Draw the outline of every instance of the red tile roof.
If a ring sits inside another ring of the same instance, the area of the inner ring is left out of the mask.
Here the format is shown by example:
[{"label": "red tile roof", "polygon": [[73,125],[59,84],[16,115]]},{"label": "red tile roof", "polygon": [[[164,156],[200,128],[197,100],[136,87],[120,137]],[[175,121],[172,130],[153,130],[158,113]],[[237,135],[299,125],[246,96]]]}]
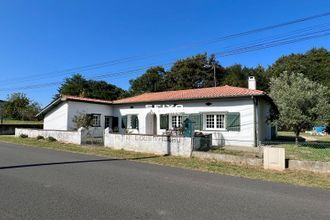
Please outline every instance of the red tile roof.
[{"label": "red tile roof", "polygon": [[104,100],[91,98],[87,98],[74,96],[63,95],[62,98],[63,101],[66,100],[78,101],[87,102],[97,103],[108,104],[112,104],[113,102],[109,100]]},{"label": "red tile roof", "polygon": [[158,92],[150,93],[146,93],[136,96],[122,99],[113,101],[114,104],[137,103],[146,102],[163,101],[186,100],[199,99],[212,98],[233,97],[252,96],[256,96],[265,95],[265,92],[259,90],[255,90],[244,88],[228,86],[227,86],[194,89],[182,90],[172,91]]}]

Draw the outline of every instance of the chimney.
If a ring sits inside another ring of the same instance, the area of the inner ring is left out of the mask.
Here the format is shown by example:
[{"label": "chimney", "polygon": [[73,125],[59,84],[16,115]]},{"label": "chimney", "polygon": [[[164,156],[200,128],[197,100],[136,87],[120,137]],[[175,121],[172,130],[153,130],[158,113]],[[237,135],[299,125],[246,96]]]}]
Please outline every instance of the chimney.
[{"label": "chimney", "polygon": [[256,90],[256,81],[254,76],[249,76],[248,81],[248,88],[251,89]]}]

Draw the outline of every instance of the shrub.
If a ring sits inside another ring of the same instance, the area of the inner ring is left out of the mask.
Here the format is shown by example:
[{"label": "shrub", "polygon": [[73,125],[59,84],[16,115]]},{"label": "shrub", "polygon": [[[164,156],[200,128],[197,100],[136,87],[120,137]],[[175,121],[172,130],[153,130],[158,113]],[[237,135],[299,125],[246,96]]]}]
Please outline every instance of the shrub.
[{"label": "shrub", "polygon": [[49,138],[48,136],[48,140],[49,142],[53,142],[57,141],[54,137],[50,136]]},{"label": "shrub", "polygon": [[18,137],[23,138],[27,138],[29,136],[25,134],[20,134],[20,136]]},{"label": "shrub", "polygon": [[39,134],[36,138],[37,140],[41,140],[45,138],[44,137],[40,135]]}]

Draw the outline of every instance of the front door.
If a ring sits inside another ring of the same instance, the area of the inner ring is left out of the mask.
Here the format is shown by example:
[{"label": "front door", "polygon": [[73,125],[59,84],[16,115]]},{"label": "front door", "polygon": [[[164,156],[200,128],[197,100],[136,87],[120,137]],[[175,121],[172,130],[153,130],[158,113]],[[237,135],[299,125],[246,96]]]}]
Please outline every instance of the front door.
[{"label": "front door", "polygon": [[105,116],[104,127],[105,129],[109,127],[110,128],[112,128],[112,116]]}]

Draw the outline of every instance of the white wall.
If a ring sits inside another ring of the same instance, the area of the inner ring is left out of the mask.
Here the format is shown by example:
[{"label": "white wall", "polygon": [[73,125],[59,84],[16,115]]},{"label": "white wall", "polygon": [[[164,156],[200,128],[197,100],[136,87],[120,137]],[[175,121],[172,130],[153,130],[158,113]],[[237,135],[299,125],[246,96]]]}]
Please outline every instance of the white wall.
[{"label": "white wall", "polygon": [[104,146],[109,147],[115,149],[121,149],[138,152],[146,153],[150,153],[160,155],[164,155],[168,154],[176,156],[190,157],[193,149],[192,144],[191,138],[183,137],[178,137],[170,136],[172,137],[160,136],[145,135],[127,134],[110,134],[106,129],[104,136]]},{"label": "white wall", "polygon": [[[249,96],[248,98],[240,98],[215,100],[193,101],[170,102],[164,103],[154,103],[156,104],[173,105],[171,104],[183,105],[183,108],[146,108],[146,104],[117,105],[113,105],[113,115],[119,117],[119,122],[121,123],[120,115],[138,114],[139,122],[139,133],[143,134],[146,132],[145,123],[146,115],[151,111],[157,115],[157,134],[160,135],[164,134],[165,130],[160,129],[160,114],[174,114],[183,113],[187,114],[209,112],[240,112],[241,120],[241,131],[209,131],[203,130],[202,133],[211,133],[213,138],[212,143],[214,145],[223,145],[248,146],[254,146],[255,142],[254,140],[253,117],[253,110],[254,106],[252,100]],[[211,101],[212,105],[208,106],[204,103]]]},{"label": "white wall", "polygon": [[63,102],[58,105],[58,106],[54,108],[49,112],[45,115],[43,123],[44,125],[44,129],[59,130],[68,130],[68,103],[64,102]]},{"label": "white wall", "polygon": [[30,138],[35,138],[39,136],[41,136],[45,138],[52,137],[56,139],[58,141],[65,143],[70,143],[79,145],[84,143],[86,139],[87,131],[83,128],[78,129],[78,131],[68,131],[50,130],[32,129],[28,129],[16,128],[15,131],[15,136],[18,137],[23,134],[23,135],[27,135]]},{"label": "white wall", "polygon": [[100,127],[93,127],[89,129],[91,133],[95,136],[102,136],[105,128],[104,126],[105,116],[112,116],[113,114],[111,105],[103,104],[90,103],[84,102],[80,102],[68,101],[68,130],[74,130],[76,129],[76,125],[73,121],[74,117],[80,113],[89,114],[100,114],[101,116],[101,120]]}]

